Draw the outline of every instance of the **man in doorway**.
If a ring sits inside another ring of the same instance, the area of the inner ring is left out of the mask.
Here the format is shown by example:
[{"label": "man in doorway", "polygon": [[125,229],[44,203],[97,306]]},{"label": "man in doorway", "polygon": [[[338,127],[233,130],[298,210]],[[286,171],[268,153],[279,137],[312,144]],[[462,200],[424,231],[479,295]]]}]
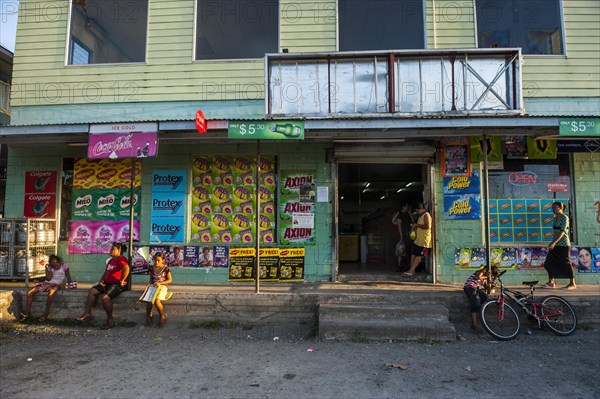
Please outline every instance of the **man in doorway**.
[{"label": "man in doorway", "polygon": [[423,257],[427,257],[429,249],[432,247],[432,219],[430,214],[426,210],[423,203],[419,203],[417,206],[417,211],[418,217],[417,222],[412,224],[411,227],[416,230],[416,238],[413,244],[412,249],[411,262],[409,270],[401,275],[407,277],[411,277],[415,275],[415,272]]},{"label": "man in doorway", "polygon": [[412,241],[410,238],[411,225],[413,221],[411,214],[411,206],[407,203],[403,203],[400,211],[395,213],[391,222],[397,226],[400,236],[397,246],[396,244],[397,271],[404,271],[409,269]]}]

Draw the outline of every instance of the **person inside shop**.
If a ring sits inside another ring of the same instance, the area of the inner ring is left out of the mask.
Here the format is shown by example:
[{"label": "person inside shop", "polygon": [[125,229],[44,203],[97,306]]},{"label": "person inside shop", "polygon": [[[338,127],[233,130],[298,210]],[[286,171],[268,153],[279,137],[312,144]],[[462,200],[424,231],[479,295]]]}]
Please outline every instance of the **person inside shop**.
[{"label": "person inside shop", "polygon": [[553,239],[548,245],[548,253],[544,263],[544,267],[548,274],[548,282],[541,287],[546,288],[556,288],[555,278],[569,278],[569,283],[564,289],[576,289],[573,269],[570,259],[569,218],[564,213],[565,206],[561,201],[553,202],[552,209],[555,216],[553,224]]},{"label": "person inside shop", "polygon": [[[164,311],[164,307],[163,302],[169,299],[171,295],[166,286],[172,282],[172,274],[165,261],[165,253],[159,252],[154,255],[154,265],[149,265],[149,286],[154,285],[159,291],[154,303],[159,314],[160,318],[158,324],[159,328],[163,327],[166,321],[166,315]],[[153,318],[152,312],[153,304],[149,301],[146,305],[146,326],[151,326]]]},{"label": "person inside shop", "polygon": [[482,305],[487,299],[487,290],[490,286],[490,282],[499,275],[499,270],[497,266],[492,266],[490,270],[483,268],[478,270],[471,274],[464,284],[463,289],[468,300],[470,309],[471,330],[475,332],[479,332],[481,331],[477,323],[477,314]]},{"label": "person inside shop", "polygon": [[209,247],[203,247],[202,253],[200,254],[199,259],[199,267],[212,267],[213,265],[213,256],[211,251]]},{"label": "person inside shop", "polygon": [[113,308],[113,301],[118,295],[127,290],[127,280],[130,270],[128,261],[124,256],[127,250],[126,244],[122,243],[114,242],[111,247],[110,254],[111,258],[107,259],[105,271],[98,284],[90,288],[87,298],[85,310],[76,320],[85,321],[92,318],[92,311],[97,301],[98,296],[101,296],[102,304],[107,316],[106,324],[100,329],[110,329],[114,327]]},{"label": "person inside shop", "polygon": [[421,201],[417,206],[417,213],[418,217],[416,223],[412,223],[411,226],[416,232],[416,237],[412,246],[410,269],[401,275],[405,277],[410,277],[414,276],[417,268],[424,257],[428,256],[429,249],[432,248],[432,219],[430,214],[426,210],[424,205]]},{"label": "person inside shop", "polygon": [[49,255],[49,261],[45,264],[46,280],[30,289],[27,294],[26,307],[25,311],[21,315],[21,321],[28,320],[31,316],[31,309],[34,295],[40,292],[47,292],[48,294],[46,302],[46,307],[44,312],[39,319],[40,323],[44,321],[48,318],[55,294],[60,289],[65,277],[67,278],[67,288],[74,288],[76,283],[73,282],[70,273],[68,264],[63,262],[59,256],[55,255]]},{"label": "person inside shop", "polygon": [[398,268],[397,271],[405,271],[409,269],[411,252],[412,241],[410,237],[411,226],[413,222],[410,205],[407,203],[403,203],[400,210],[393,215],[392,219],[392,223],[397,226],[400,235],[399,240],[396,246],[396,250],[395,254],[397,258],[397,264]]}]

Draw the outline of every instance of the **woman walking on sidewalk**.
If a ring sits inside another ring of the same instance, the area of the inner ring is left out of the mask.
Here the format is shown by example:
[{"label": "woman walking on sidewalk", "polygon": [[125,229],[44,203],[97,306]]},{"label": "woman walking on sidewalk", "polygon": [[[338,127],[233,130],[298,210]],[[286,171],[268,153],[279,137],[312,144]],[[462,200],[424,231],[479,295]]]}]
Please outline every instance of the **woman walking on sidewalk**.
[{"label": "woman walking on sidewalk", "polygon": [[576,289],[573,270],[570,259],[569,219],[564,213],[565,206],[562,202],[558,201],[553,203],[552,208],[555,215],[553,226],[554,232],[553,239],[548,246],[549,251],[544,263],[544,267],[548,273],[549,279],[547,283],[541,287],[548,288],[556,288],[555,278],[569,278],[569,284],[563,288],[568,289]]}]

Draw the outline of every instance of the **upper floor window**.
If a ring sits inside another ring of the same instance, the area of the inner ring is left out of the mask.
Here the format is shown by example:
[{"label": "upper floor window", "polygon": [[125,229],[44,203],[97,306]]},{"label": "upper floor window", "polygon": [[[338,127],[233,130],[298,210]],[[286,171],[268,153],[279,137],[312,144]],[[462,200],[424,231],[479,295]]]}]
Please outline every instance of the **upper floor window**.
[{"label": "upper floor window", "polygon": [[267,53],[278,53],[279,1],[273,0],[197,0],[197,10],[195,60],[234,59],[262,58]]},{"label": "upper floor window", "polygon": [[148,0],[72,0],[70,36],[68,64],[93,64],[145,62],[148,12]]},{"label": "upper floor window", "polygon": [[478,38],[478,47],[482,48],[495,47],[521,47],[524,54],[564,54],[561,9],[561,0],[476,0],[476,7]]},{"label": "upper floor window", "polygon": [[338,0],[339,28],[339,51],[346,51],[385,50],[400,49],[425,49],[424,5],[423,0]]}]

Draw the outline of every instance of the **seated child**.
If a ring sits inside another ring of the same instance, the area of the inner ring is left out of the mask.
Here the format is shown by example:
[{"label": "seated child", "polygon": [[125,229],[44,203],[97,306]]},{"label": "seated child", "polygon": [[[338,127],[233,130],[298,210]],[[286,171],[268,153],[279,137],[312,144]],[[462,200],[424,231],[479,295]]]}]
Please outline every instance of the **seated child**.
[{"label": "seated child", "polygon": [[480,331],[477,325],[477,314],[482,304],[488,299],[485,290],[489,285],[491,280],[499,275],[499,271],[496,266],[492,266],[491,271],[491,275],[486,268],[479,269],[470,275],[465,283],[463,288],[469,302],[471,314],[471,329],[476,332]]},{"label": "seated child", "polygon": [[74,284],[70,275],[68,264],[62,262],[62,259],[58,256],[54,255],[50,255],[48,264],[45,265],[46,273],[46,281],[36,285],[27,292],[27,299],[25,312],[21,314],[21,320],[25,320],[31,317],[31,313],[30,313],[34,295],[39,292],[48,292],[45,311],[39,319],[39,321],[45,321],[48,317],[55,293],[59,290],[65,276],[67,277],[68,285],[71,288]]},{"label": "seated child", "polygon": [[[170,293],[167,292],[167,285],[172,282],[172,275],[169,267],[165,265],[165,253],[159,252],[154,255],[154,265],[149,265],[149,273],[150,277],[148,286],[153,285],[161,289],[154,303],[159,313],[160,318],[158,323],[158,327],[163,327],[166,320],[166,316],[164,312],[162,301],[170,298]],[[150,326],[152,322],[152,311],[153,303],[146,303],[146,325]]]}]

